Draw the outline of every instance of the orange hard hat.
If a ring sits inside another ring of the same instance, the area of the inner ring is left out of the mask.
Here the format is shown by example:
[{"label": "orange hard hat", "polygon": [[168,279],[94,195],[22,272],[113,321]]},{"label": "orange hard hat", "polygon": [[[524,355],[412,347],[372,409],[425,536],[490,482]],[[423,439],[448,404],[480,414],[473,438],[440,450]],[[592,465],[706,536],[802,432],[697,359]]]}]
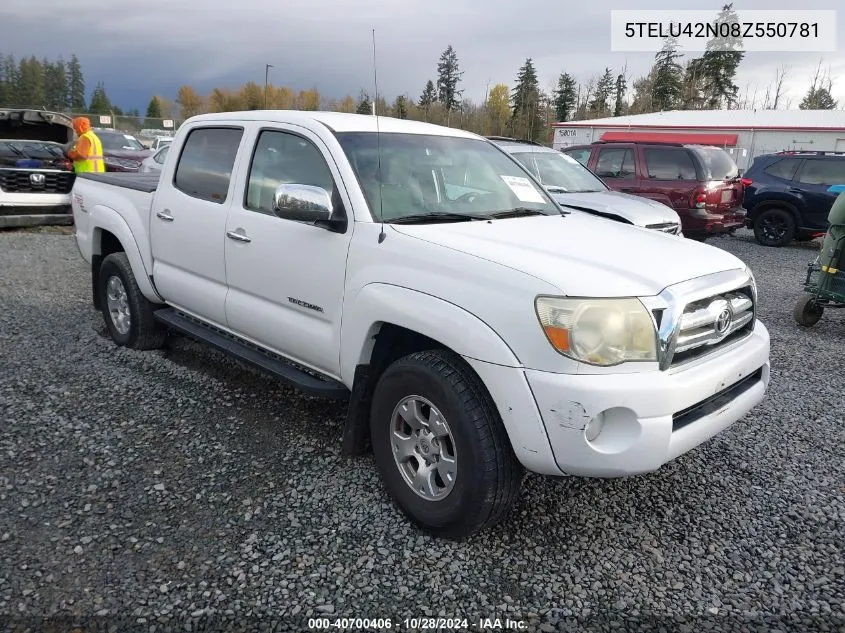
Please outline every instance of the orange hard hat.
[{"label": "orange hard hat", "polygon": [[90,120],[86,117],[77,117],[72,120],[72,125],[74,130],[79,134],[83,134],[91,128]]}]

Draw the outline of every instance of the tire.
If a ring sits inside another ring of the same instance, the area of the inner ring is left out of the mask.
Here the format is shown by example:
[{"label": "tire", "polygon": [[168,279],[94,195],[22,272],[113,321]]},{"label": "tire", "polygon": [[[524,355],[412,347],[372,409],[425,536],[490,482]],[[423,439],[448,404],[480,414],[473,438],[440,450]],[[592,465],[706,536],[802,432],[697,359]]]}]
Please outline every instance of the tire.
[{"label": "tire", "polygon": [[816,302],[815,296],[809,293],[804,293],[794,306],[793,315],[798,324],[805,327],[811,327],[817,323],[821,318],[825,309]]},{"label": "tire", "polygon": [[[126,254],[121,251],[109,255],[102,261],[97,290],[99,297],[102,314],[111,338],[119,346],[140,350],[158,349],[164,345],[167,334],[166,328],[154,319],[154,305],[141,293]],[[128,317],[128,327],[125,319],[120,318],[120,314]],[[110,292],[112,297],[110,306]]]},{"label": "tire", "polygon": [[[465,538],[496,524],[506,517],[520,491],[524,469],[515,456],[501,418],[483,383],[458,355],[445,350],[431,350],[411,354],[394,362],[380,377],[373,394],[370,425],[373,452],[384,484],[392,500],[416,526],[433,536],[456,540]],[[411,427],[399,424],[401,405],[413,396],[430,428],[438,429],[430,404],[441,413],[446,425],[439,425],[439,443],[426,441],[431,435],[414,438]],[[448,464],[448,460],[454,459],[454,479],[447,481],[448,475],[430,477],[428,491],[418,493],[409,481],[415,469],[425,468],[424,453],[437,464]],[[403,445],[395,442],[400,436],[393,433],[394,422],[401,427],[400,432],[407,435],[407,480],[394,449]]]},{"label": "tire", "polygon": [[770,208],[761,212],[754,221],[754,232],[755,238],[759,244],[772,247],[781,247],[793,241],[796,231],[795,220],[790,212],[782,208]]}]

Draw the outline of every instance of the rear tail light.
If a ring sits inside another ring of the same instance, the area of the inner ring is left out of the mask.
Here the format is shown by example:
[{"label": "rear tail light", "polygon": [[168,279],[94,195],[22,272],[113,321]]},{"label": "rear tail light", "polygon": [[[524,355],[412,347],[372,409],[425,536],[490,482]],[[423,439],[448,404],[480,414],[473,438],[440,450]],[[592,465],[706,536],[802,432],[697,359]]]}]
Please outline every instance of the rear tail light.
[{"label": "rear tail light", "polygon": [[740,178],[740,181],[744,187],[748,187],[752,184],[753,180],[746,178]]},{"label": "rear tail light", "polygon": [[694,190],[692,197],[692,206],[695,208],[704,208],[705,206],[707,196],[706,195],[706,190],[702,188]]}]

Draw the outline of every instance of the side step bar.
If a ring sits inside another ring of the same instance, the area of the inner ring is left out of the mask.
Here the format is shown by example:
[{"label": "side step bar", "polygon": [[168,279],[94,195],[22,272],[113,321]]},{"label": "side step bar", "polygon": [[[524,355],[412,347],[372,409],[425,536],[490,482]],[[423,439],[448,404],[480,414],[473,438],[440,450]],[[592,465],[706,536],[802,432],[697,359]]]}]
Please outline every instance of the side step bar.
[{"label": "side step bar", "polygon": [[306,393],[328,399],[342,399],[348,397],[350,393],[347,387],[334,379],[327,377],[322,379],[295,367],[285,359],[217,328],[205,324],[172,308],[163,308],[154,312],[155,319],[168,327],[192,338],[209,344],[231,356],[264,371],[290,385]]}]

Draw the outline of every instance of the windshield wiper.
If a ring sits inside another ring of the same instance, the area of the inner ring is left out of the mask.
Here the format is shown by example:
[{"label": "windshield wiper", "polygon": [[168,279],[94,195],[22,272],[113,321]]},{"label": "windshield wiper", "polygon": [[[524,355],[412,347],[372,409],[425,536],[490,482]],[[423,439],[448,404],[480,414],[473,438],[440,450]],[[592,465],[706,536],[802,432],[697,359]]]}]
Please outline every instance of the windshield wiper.
[{"label": "windshield wiper", "polygon": [[563,187],[555,186],[546,186],[546,190],[551,193],[568,193],[571,192],[567,189]]},{"label": "windshield wiper", "polygon": [[523,217],[539,215],[550,215],[538,210],[525,207],[518,207],[509,210],[492,213],[490,215],[491,218],[498,219],[518,217]]},{"label": "windshield wiper", "polygon": [[406,216],[390,220],[389,223],[394,224],[410,224],[436,222],[488,220],[492,217],[480,214],[467,214],[448,212],[433,212],[435,213],[415,214]]}]

